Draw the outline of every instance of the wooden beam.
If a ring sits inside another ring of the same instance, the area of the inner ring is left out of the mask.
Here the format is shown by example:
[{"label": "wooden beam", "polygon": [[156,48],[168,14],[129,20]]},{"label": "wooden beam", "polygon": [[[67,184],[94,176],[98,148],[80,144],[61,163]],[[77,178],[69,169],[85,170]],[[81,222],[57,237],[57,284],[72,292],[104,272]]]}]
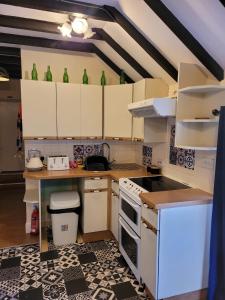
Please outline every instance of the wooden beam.
[{"label": "wooden beam", "polygon": [[[119,75],[120,75],[121,71],[121,69],[110,60],[101,50],[94,45],[93,46],[93,52],[101,59],[110,67]],[[134,82],[126,73],[125,75],[125,79],[127,83],[134,83]]]},{"label": "wooden beam", "polygon": [[178,77],[178,73],[175,67],[161,54],[157,48],[138,31],[118,10],[112,6],[104,5],[104,7],[112,17],[129,35],[147,52],[164,70],[165,70],[176,82]]},{"label": "wooden beam", "polygon": [[13,57],[19,57],[19,59],[21,55],[20,50],[19,48],[10,47],[6,47],[0,46],[0,55],[3,55]]},{"label": "wooden beam", "polygon": [[0,65],[2,64],[15,65],[20,66],[21,64],[21,59],[22,58],[13,56],[5,55],[1,55],[0,53]]},{"label": "wooden beam", "polygon": [[[95,53],[100,58],[119,75],[121,71],[121,69],[117,66],[101,51],[93,44],[91,43],[82,43],[65,41],[57,40],[42,38],[37,37],[25,36],[10,34],[0,33],[0,39],[1,43],[14,44],[19,45],[23,45],[35,47],[40,47],[47,48],[64,50],[73,51],[86,52],[91,53]],[[132,83],[134,82],[129,76],[125,74],[126,78],[127,83]]]},{"label": "wooden beam", "polygon": [[0,4],[4,4],[23,7],[28,8],[41,10],[55,12],[64,14],[68,14],[78,13],[86,16],[90,16],[91,18],[96,19],[107,21],[113,21],[111,15],[105,10],[103,6],[87,3],[77,1],[73,0],[74,1],[62,0],[0,0]]},{"label": "wooden beam", "polygon": [[9,75],[10,78],[15,79],[21,79],[22,77],[21,66],[17,65],[8,64],[4,63],[0,63],[0,67],[2,67],[6,70]]},{"label": "wooden beam", "polygon": [[176,17],[164,4],[161,0],[144,0],[145,2],[154,12],[169,28],[183,43],[199,60],[218,80],[224,80],[224,70],[193,36]]},{"label": "wooden beam", "polygon": [[137,72],[143,77],[146,78],[152,78],[152,75],[145,70],[133,57],[116,42],[111,36],[102,29],[100,28],[94,28],[93,30],[105,41],[131,66]]},{"label": "wooden beam", "polygon": [[[18,17],[12,16],[0,15],[0,25],[1,27],[5,27],[19,29],[35,31],[49,33],[57,34],[61,34],[57,27],[62,24],[59,23],[43,21],[33,19]],[[72,32],[72,36],[81,38],[84,36],[83,35]],[[91,38],[94,39],[102,39],[97,35],[96,34]]]},{"label": "wooden beam", "polygon": [[224,7],[225,5],[225,0],[219,0]]}]

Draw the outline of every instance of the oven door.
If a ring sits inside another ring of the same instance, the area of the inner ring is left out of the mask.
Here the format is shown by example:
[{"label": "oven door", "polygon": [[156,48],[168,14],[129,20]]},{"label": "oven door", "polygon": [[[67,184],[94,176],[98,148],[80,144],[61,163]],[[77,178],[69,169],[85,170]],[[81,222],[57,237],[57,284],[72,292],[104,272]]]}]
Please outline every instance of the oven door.
[{"label": "oven door", "polygon": [[124,220],[120,217],[119,218],[119,249],[125,260],[134,274],[138,281],[140,281],[140,258],[141,244],[141,240],[137,235]]},{"label": "oven door", "polygon": [[122,218],[127,222],[136,233],[140,236],[141,232],[141,206],[134,201],[128,196],[123,192],[120,192],[120,204],[119,213]]}]

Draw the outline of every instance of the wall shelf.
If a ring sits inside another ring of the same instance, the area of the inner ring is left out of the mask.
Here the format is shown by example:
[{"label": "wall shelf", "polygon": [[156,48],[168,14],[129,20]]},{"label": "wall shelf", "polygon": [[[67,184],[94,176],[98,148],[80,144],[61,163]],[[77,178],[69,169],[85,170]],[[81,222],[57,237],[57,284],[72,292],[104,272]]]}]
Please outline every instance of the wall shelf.
[{"label": "wall shelf", "polygon": [[179,120],[180,122],[187,123],[216,123],[216,125],[219,121],[220,120],[215,118],[213,119],[187,119]]},{"label": "wall shelf", "polygon": [[176,145],[176,147],[184,149],[193,150],[203,150],[208,151],[206,150],[211,151],[216,151],[217,147],[200,146],[188,146],[180,145]]},{"label": "wall shelf", "polygon": [[180,93],[187,94],[194,94],[215,93],[223,91],[225,91],[225,85],[196,85],[198,86],[193,86],[187,87],[180,89],[179,90]]}]

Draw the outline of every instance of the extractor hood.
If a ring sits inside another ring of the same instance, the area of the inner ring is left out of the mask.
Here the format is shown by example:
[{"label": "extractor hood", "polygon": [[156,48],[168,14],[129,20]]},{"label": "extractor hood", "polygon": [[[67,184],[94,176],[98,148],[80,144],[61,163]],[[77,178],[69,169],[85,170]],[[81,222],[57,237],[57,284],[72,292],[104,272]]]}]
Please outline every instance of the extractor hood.
[{"label": "extractor hood", "polygon": [[133,116],[136,117],[152,118],[159,117],[166,117],[175,116],[176,110],[176,99],[174,98],[150,98],[152,99],[147,99],[143,101],[140,101],[132,103],[128,105],[128,109]]}]

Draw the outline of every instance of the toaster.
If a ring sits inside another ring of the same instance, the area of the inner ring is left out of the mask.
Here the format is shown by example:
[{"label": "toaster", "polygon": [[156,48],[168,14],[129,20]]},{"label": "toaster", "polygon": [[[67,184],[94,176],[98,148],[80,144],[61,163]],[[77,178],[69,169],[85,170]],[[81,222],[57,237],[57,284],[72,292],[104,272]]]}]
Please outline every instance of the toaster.
[{"label": "toaster", "polygon": [[70,168],[69,165],[69,157],[67,156],[63,156],[63,155],[61,156],[49,156],[47,159],[47,169],[50,170],[66,170]]}]

